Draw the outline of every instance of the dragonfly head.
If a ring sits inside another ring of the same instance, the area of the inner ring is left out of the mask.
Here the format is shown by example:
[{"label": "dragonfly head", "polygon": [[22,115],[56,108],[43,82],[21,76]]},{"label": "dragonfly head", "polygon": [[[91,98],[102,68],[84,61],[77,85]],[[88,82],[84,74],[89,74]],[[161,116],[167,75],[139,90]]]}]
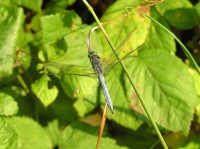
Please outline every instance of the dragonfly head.
[{"label": "dragonfly head", "polygon": [[98,58],[99,59],[101,57],[99,57],[97,52],[96,51],[92,51],[88,53],[88,57],[91,59]]}]

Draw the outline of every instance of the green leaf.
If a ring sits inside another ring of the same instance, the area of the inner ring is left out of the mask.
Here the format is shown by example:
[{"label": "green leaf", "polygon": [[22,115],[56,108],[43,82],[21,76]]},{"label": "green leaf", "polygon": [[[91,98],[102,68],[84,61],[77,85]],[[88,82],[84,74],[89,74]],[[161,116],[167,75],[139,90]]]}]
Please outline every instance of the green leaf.
[{"label": "green leaf", "polygon": [[1,91],[7,94],[8,94],[14,98],[17,103],[18,107],[19,107],[18,110],[17,115],[23,115],[32,116],[33,114],[32,110],[31,112],[32,102],[31,104],[29,99],[28,101],[26,98],[26,93],[22,88],[15,86],[8,86],[10,87],[2,88],[1,87]]},{"label": "green leaf", "polygon": [[41,9],[42,4],[42,0],[35,0],[31,1],[27,0],[11,0],[12,3],[22,6],[35,11],[40,11]]},{"label": "green leaf", "polygon": [[18,106],[17,104],[13,98],[13,97],[7,94],[0,92],[0,115],[8,116],[15,115],[18,111]]},{"label": "green leaf", "polygon": [[[150,50],[146,49],[140,51],[137,59],[131,59],[127,62],[127,66],[132,74],[132,76],[142,96],[145,101],[147,107],[155,121],[161,126],[174,132],[181,131],[186,135],[188,134],[190,127],[191,122],[193,118],[194,110],[198,100],[196,92],[194,86],[194,82],[190,75],[186,66],[179,60],[175,57],[173,57],[165,51],[161,50]],[[126,81],[127,87],[127,91],[132,110],[137,111],[139,115],[144,115],[145,113],[138,100],[136,94],[133,90],[128,81]],[[187,113],[187,116],[184,115]]]},{"label": "green leaf", "polygon": [[12,7],[1,5],[0,6],[0,19],[1,17],[0,24],[1,31],[0,38],[0,61],[1,65],[0,70],[0,77],[3,77],[11,75],[13,71],[13,66],[14,58],[12,57],[8,57],[8,55],[11,55],[15,53],[15,45],[18,37],[19,29],[21,26],[24,19],[23,12],[24,11],[20,8]]},{"label": "green leaf", "polygon": [[158,5],[156,5],[156,7],[158,11],[162,16],[166,18],[169,23],[170,24],[179,29],[189,29],[193,27],[199,23],[199,19],[197,11],[194,8],[190,1],[186,0],[178,1],[170,0],[168,0],[161,3]]},{"label": "green leaf", "polygon": [[[75,64],[79,65],[84,64],[84,66],[90,65],[89,62],[88,56],[88,51],[86,45],[86,40],[90,27],[85,25],[81,24],[81,20],[80,18],[75,12],[71,11],[72,12],[69,12],[58,14],[47,16],[41,18],[42,26],[42,34],[43,38],[42,39],[43,47],[44,51],[40,51],[40,58],[41,60],[45,60],[57,62],[65,64]],[[100,46],[97,48],[101,50]],[[48,25],[51,24],[51,26]]]},{"label": "green leaf", "polygon": [[155,6],[161,15],[164,15],[167,11],[181,8],[191,8],[193,7],[190,1],[186,0],[180,0],[182,1],[178,0],[176,1],[172,0],[169,0],[165,1],[157,5],[155,5]]},{"label": "green leaf", "polygon": [[3,119],[5,118],[0,117],[0,133],[1,131],[0,136],[0,149],[19,149],[20,144],[19,143],[19,137],[17,133],[9,124],[6,120]]},{"label": "green leaf", "polygon": [[180,9],[170,10],[165,13],[165,16],[168,22],[175,27],[179,29],[190,29],[195,26],[199,23],[199,17],[197,11],[193,8],[178,8]]},{"label": "green leaf", "polygon": [[[160,49],[169,51],[170,53],[173,52],[173,54],[176,50],[175,42],[172,36],[171,36],[164,30],[160,27],[154,23],[152,23],[147,37],[148,37],[145,42],[145,46],[147,46],[147,48],[156,49]],[[161,23],[167,28],[169,28],[169,26],[166,22],[164,18],[158,14],[159,13],[154,10],[156,9],[152,9],[151,12],[151,17],[152,17]]]},{"label": "green leaf", "polygon": [[198,72],[193,69],[189,69],[189,71],[191,74],[194,80],[196,90],[198,95],[200,96],[200,75],[197,73]]},{"label": "green leaf", "polygon": [[55,120],[49,123],[48,124],[47,128],[46,129],[49,134],[49,136],[50,136],[54,146],[56,146],[58,143],[59,138],[61,135],[61,131],[59,129],[59,125],[58,120]]},{"label": "green leaf", "polygon": [[[58,13],[54,15],[50,15],[41,17],[41,21],[42,35],[42,43],[49,43],[54,42],[59,39],[61,39],[65,36],[63,35],[69,34],[72,29],[78,29],[80,24],[80,28],[82,23],[80,17],[73,11],[67,11],[69,12],[62,13]],[[52,25],[49,25],[50,24]]]},{"label": "green leaf", "polygon": [[31,87],[33,91],[39,99],[43,104],[46,107],[53,102],[56,98],[58,94],[58,90],[55,86],[51,84],[50,79],[48,76],[45,75],[40,78],[40,79],[35,81],[31,86]]},{"label": "green leaf", "polygon": [[[59,148],[67,149],[68,148],[76,148],[87,149],[91,149],[95,148],[97,142],[98,136],[97,138],[98,129],[90,126],[86,124],[78,122],[73,122],[75,123],[71,124],[65,128],[59,140],[59,145],[58,143]],[[118,149],[119,147],[113,139],[103,137],[101,140],[101,142],[99,148],[105,148],[114,149]]]},{"label": "green leaf", "polygon": [[80,116],[82,117],[87,113],[94,109],[97,105],[97,85],[98,80],[93,78],[86,77],[80,76],[65,76],[67,77],[62,77],[60,82],[62,87],[66,94],[66,95],[72,99],[76,99],[75,104],[74,102],[74,107],[77,111],[79,115]]},{"label": "green leaf", "polygon": [[18,142],[16,142],[20,144],[20,149],[41,149],[47,149],[52,148],[52,143],[46,131],[37,123],[32,120],[32,119],[24,117],[13,117],[11,118],[6,118],[5,121],[7,121],[12,128],[14,129],[17,134],[19,138]]},{"label": "green leaf", "polygon": [[[122,41],[123,41],[130,31],[136,28],[136,30],[129,40],[129,44],[125,44],[123,48],[119,50],[124,51],[121,53],[126,53],[137,48],[139,46],[144,43],[147,37],[151,23],[152,22],[148,19],[142,16],[138,13],[136,11],[130,12],[132,13],[127,14],[125,7],[126,6],[131,6],[135,4],[142,3],[138,1],[126,1],[120,2],[122,1],[118,1],[112,5],[108,9],[102,18],[102,22],[109,22],[104,27],[110,38],[115,47],[118,47]],[[111,51],[109,45],[105,39],[105,37],[101,37],[101,41],[103,46],[104,51]],[[103,36],[101,32],[100,31],[99,36]],[[121,5],[125,5],[120,10]],[[131,5],[127,5],[130,4],[131,2]],[[113,18],[112,19],[112,20],[109,19]]]}]

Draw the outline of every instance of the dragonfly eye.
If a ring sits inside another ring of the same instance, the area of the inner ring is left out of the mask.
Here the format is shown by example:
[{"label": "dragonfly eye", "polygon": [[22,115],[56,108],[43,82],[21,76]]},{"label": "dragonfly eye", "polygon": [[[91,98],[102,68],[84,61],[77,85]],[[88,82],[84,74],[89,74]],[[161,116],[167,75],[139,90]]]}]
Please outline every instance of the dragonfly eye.
[{"label": "dragonfly eye", "polygon": [[96,51],[92,51],[91,52],[90,51],[88,55],[89,59],[91,57],[98,57],[99,59],[98,53]]}]

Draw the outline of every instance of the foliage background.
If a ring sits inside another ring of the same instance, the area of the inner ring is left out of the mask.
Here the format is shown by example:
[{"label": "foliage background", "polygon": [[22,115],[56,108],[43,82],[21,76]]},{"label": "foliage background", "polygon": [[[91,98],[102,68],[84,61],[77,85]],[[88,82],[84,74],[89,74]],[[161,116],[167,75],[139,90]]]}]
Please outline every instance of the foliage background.
[{"label": "foliage background", "polygon": [[[96,24],[81,0],[67,0],[34,1],[22,0],[6,0],[0,2],[0,118],[0,148],[7,148],[12,149],[23,148],[27,149],[44,148],[95,148],[102,111],[105,103],[97,79],[77,76],[66,76],[62,75],[50,76],[44,74],[43,67],[39,62],[47,60],[59,63],[74,64],[90,67],[87,55],[86,40],[88,32]],[[200,36],[200,28],[199,24],[200,12],[200,2],[185,0],[167,0],[150,8],[146,2],[137,0],[121,1],[98,1],[89,1],[103,22],[109,21],[105,28],[114,44],[118,46],[132,29],[137,27],[136,31],[120,52],[122,56],[143,43],[145,44],[131,56],[125,62],[153,117],[159,126],[169,147],[191,149],[200,148],[200,106],[199,102],[200,88],[200,77],[187,60],[180,48],[168,34],[148,19],[134,12],[129,15],[121,17],[125,13],[125,7],[132,7],[140,9],[160,22],[176,34],[190,50],[199,65],[200,61],[199,46]],[[100,148],[149,148],[156,143],[158,139],[147,118],[135,94],[121,68],[118,64],[107,74],[106,81],[114,104],[115,114],[108,113],[108,120]],[[99,52],[103,61],[108,58],[111,51],[101,32],[98,31],[92,35],[93,48]],[[153,148],[161,148],[159,143]],[[55,74],[58,70],[51,70]],[[57,68],[61,67],[58,63]]]}]

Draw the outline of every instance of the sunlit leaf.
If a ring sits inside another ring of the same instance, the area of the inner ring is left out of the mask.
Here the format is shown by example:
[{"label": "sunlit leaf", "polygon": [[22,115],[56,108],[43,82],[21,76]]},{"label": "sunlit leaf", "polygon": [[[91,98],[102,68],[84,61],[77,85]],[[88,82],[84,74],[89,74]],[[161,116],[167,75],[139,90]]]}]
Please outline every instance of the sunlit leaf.
[{"label": "sunlit leaf", "polygon": [[9,116],[16,114],[18,111],[18,106],[14,99],[13,98],[13,97],[7,94],[0,92],[0,115]]},{"label": "sunlit leaf", "polygon": [[[164,30],[156,24],[154,23],[152,23],[150,28],[149,31],[147,38],[145,42],[145,46],[147,46],[147,48],[158,49],[166,50],[173,53],[176,51],[175,42],[173,38]],[[161,23],[167,28],[169,28],[169,27],[164,18],[158,14],[159,13],[154,10],[156,9],[152,9],[151,13],[151,17],[152,17]]]},{"label": "sunlit leaf", "polygon": [[[32,112],[30,107],[32,106],[29,99],[28,101],[26,98],[26,93],[22,88],[15,86],[10,86],[8,87],[2,88],[1,91],[12,96],[12,98],[14,98],[17,103],[18,109],[18,110],[17,114],[20,115],[25,115],[32,116],[33,114],[33,112]],[[13,107],[12,109],[14,109]]]},{"label": "sunlit leaf", "polygon": [[[148,49],[140,51],[138,58],[134,58],[127,62],[127,67],[128,67],[137,86],[151,114],[157,123],[163,127],[175,132],[182,131],[186,135],[189,131],[192,119],[193,119],[194,109],[197,104],[197,94],[194,87],[194,82],[190,75],[186,66],[179,60],[175,57],[170,56],[169,54],[164,51],[156,50],[149,50]],[[128,95],[132,109],[142,115],[146,114],[145,113],[139,102],[135,92],[134,92],[127,80],[127,87]],[[187,114],[187,116],[184,115]]]},{"label": "sunlit leaf", "polygon": [[3,149],[9,148],[10,149],[19,149],[20,144],[19,141],[19,137],[17,133],[8,122],[1,117],[0,118],[0,133],[1,131],[0,136],[0,148]]},{"label": "sunlit leaf", "polygon": [[11,0],[13,3],[18,5],[23,6],[32,10],[36,11],[40,11],[41,9],[42,4],[42,0],[38,0],[34,1],[34,0],[33,1],[25,0]]},{"label": "sunlit leaf", "polygon": [[0,72],[0,77],[3,77],[11,75],[13,71],[13,66],[14,58],[12,57],[8,57],[8,55],[11,55],[15,53],[15,45],[17,40],[19,29],[21,26],[24,19],[23,12],[24,11],[20,8],[13,7],[9,6],[0,5],[0,19],[1,17],[0,24],[1,31],[0,38],[0,65],[1,63]]},{"label": "sunlit leaf", "polygon": [[52,148],[52,143],[47,133],[44,128],[43,128],[37,123],[32,120],[32,119],[24,117],[13,117],[11,118],[6,118],[5,120],[11,127],[11,128],[15,130],[15,132],[19,138],[18,142],[16,142],[20,144],[20,149],[34,149],[38,148],[47,149]]},{"label": "sunlit leaf", "polygon": [[[58,143],[59,148],[64,148],[62,149],[69,148],[78,148],[87,149],[91,149],[95,148],[97,141],[97,137],[98,129],[95,128],[83,123],[78,122],[74,122],[74,123],[66,127],[62,133],[61,138],[60,136],[59,145]],[[102,138],[99,149],[100,148],[118,149],[119,147],[113,139],[107,138]]]},{"label": "sunlit leaf", "polygon": [[[108,21],[109,23],[105,25],[105,29],[107,32],[112,41],[115,46],[116,47],[120,45],[120,44],[130,31],[136,28],[135,32],[129,40],[129,43],[124,45],[123,49],[118,49],[125,53],[128,51],[134,50],[135,49],[140,45],[144,43],[147,37],[149,30],[148,32],[150,25],[150,20],[144,17],[135,11],[133,11],[129,13],[127,13],[125,5],[126,6],[132,6],[142,2],[136,1],[126,1],[120,2],[122,1],[118,1],[115,3],[107,10],[102,19],[103,21],[101,22],[106,22]],[[111,51],[110,47],[105,39],[105,37],[101,37],[101,41],[104,47],[104,51]],[[99,36],[103,36],[101,32],[100,31]],[[145,13],[149,13],[148,11]],[[140,7],[140,6],[141,5],[137,6]]]},{"label": "sunlit leaf", "polygon": [[44,75],[40,79],[35,81],[32,85],[32,87],[31,85],[33,91],[37,96],[41,102],[42,102],[45,107],[52,103],[56,98],[58,94],[58,90],[55,85],[50,84],[51,82],[50,83],[50,79],[49,77]]},{"label": "sunlit leaf", "polygon": [[52,141],[55,147],[58,143],[59,138],[61,135],[61,131],[59,129],[59,124],[57,120],[55,120],[49,123],[48,124],[47,128],[46,129],[49,134],[49,136],[50,136]]}]

